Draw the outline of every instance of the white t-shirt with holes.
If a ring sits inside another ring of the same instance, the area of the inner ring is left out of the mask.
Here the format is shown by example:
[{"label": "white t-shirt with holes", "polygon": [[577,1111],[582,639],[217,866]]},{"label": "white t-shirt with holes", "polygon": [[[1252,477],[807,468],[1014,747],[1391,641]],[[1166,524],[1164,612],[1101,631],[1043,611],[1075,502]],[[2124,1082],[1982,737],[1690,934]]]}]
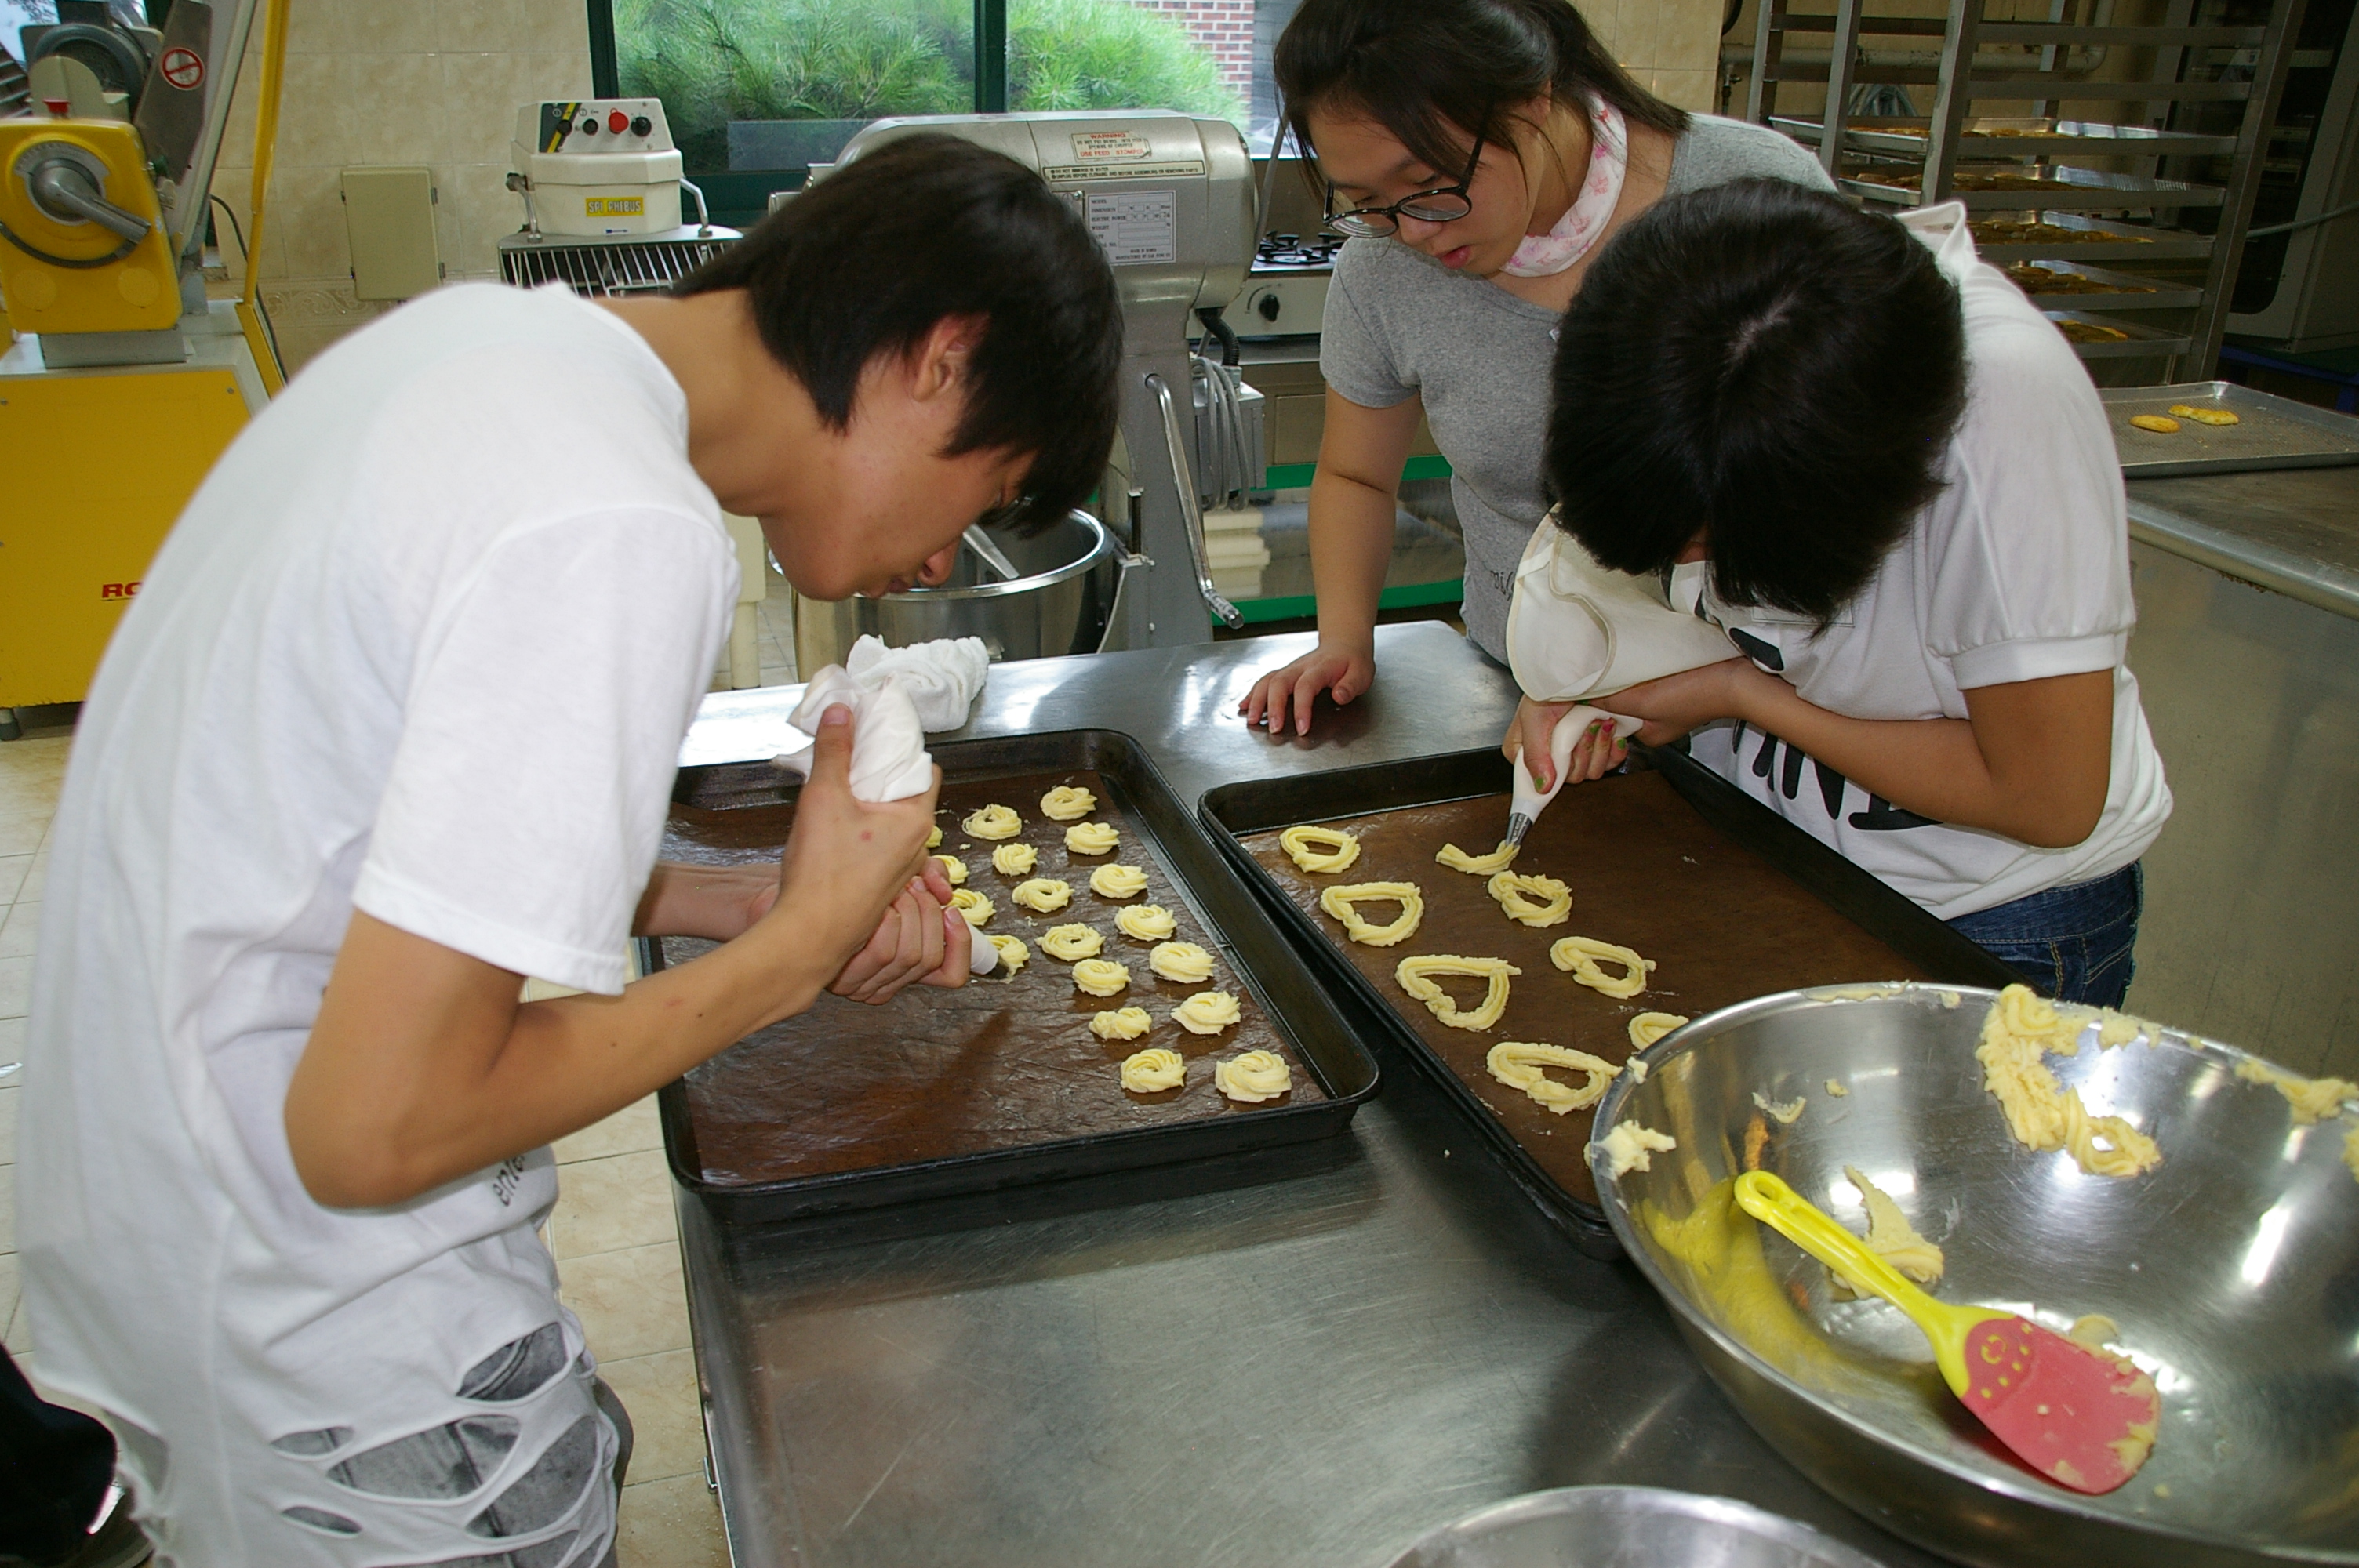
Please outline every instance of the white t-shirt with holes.
[{"label": "white t-shirt with holes", "polygon": [[2002,272],[1975,259],[1962,209],[1946,203],[1908,219],[1961,288],[1970,372],[1968,408],[1943,465],[1944,486],[1863,590],[1822,633],[1802,618],[1719,601],[1701,564],[1674,569],[1672,600],[1721,624],[1758,665],[1782,675],[1807,701],[1845,717],[1865,719],[1966,719],[1966,689],[2107,669],[2114,676],[2110,781],[2103,814],[2089,838],[2070,849],[2038,849],[1986,830],[1933,823],[1894,806],[1769,734],[1724,722],[1697,732],[1693,754],[1755,797],[1945,920],[2112,872],[2135,861],[2159,834],[2173,804],[2125,654],[2136,617],[2128,559],[2125,492],[2115,449],[2097,393],[2065,340]]},{"label": "white t-shirt with holes", "polygon": [[19,1173],[19,1229],[38,1371],[109,1413],[162,1560],[182,1564],[431,1562],[506,1551],[544,1568],[596,1562],[612,1532],[613,1431],[592,1407],[589,1359],[536,1227],[557,1195],[546,1148],[379,1212],[323,1209],[300,1186],[283,1130],[285,1091],[354,910],[496,965],[596,992],[619,991],[628,924],[657,851],[677,749],[728,629],[738,569],[714,500],[689,464],[683,394],[643,341],[614,317],[565,293],[473,285],[437,291],[342,341],[307,367],[216,464],[168,540],[103,662],[82,717],[59,812],[33,988]]}]

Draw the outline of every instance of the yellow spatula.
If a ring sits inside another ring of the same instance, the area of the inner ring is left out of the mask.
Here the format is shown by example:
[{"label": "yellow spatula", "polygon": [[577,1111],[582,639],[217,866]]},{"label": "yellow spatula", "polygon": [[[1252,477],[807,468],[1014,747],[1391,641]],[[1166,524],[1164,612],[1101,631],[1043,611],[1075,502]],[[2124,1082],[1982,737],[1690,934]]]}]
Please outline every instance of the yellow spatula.
[{"label": "yellow spatula", "polygon": [[1768,1172],[1754,1171],[1737,1177],[1734,1194],[1740,1206],[1862,1289],[1878,1295],[1909,1316],[1931,1342],[1939,1368],[1952,1391],[2009,1449],[2039,1473],[2084,1494],[2104,1493],[2126,1482],[2151,1449],[2158,1420],[2158,1397],[2151,1379],[2134,1367],[2076,1343],[2008,1311],[1942,1303],[1916,1287],[1856,1237]]}]

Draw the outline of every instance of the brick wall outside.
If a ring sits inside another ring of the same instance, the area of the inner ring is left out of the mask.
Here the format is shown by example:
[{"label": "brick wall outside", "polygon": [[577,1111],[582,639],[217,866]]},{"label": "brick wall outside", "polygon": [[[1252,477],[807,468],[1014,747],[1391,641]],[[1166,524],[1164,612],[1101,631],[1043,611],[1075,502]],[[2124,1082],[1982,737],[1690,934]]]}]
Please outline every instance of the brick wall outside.
[{"label": "brick wall outside", "polygon": [[1224,79],[1243,93],[1250,94],[1253,76],[1254,0],[1129,0],[1136,6],[1173,16],[1197,43],[1218,62]]}]

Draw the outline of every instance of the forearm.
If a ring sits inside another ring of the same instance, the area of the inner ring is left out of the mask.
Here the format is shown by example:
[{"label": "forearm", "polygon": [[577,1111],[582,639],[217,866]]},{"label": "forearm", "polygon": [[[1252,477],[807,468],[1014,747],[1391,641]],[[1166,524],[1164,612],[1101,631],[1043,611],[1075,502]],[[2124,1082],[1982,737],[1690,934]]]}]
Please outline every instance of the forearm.
[{"label": "forearm", "polygon": [[692,936],[727,942],[746,929],[757,896],[777,887],[778,866],[773,861],[723,868],[660,861],[655,867],[634,918],[633,935]]},{"label": "forearm", "polygon": [[1310,506],[1309,538],[1321,641],[1332,647],[1363,648],[1372,645],[1382,591],[1392,557],[1397,495],[1322,466],[1314,474]]}]

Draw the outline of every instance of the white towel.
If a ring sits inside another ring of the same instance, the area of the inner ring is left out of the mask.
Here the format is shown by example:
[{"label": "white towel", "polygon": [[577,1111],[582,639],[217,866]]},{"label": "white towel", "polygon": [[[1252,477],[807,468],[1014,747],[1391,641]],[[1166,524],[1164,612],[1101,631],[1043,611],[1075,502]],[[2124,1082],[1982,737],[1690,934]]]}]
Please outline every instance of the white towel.
[{"label": "white towel", "polygon": [[[803,700],[788,719],[792,727],[816,736],[825,709],[839,703],[851,708],[854,718],[853,749],[849,784],[854,797],[873,804],[901,799],[925,792],[932,784],[932,761],[924,745],[924,730],[918,709],[895,676],[858,679],[838,665],[828,665],[810,679]],[[774,759],[776,765],[809,778],[816,744]]]},{"label": "white towel", "polygon": [[853,678],[866,681],[894,676],[908,695],[928,733],[958,728],[965,724],[969,710],[986,682],[989,658],[985,644],[977,637],[940,639],[894,650],[872,634],[856,639],[847,656],[846,666]]}]

